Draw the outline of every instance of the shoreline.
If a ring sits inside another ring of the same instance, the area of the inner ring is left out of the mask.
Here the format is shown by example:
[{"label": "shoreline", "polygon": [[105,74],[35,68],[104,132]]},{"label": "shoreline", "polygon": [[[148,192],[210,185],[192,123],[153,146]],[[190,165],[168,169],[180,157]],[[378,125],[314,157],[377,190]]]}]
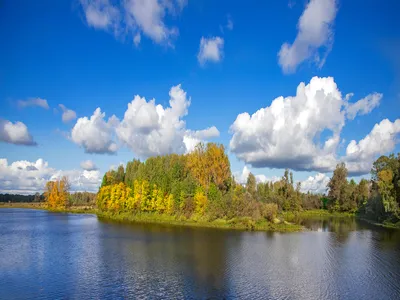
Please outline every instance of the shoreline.
[{"label": "shoreline", "polygon": [[189,219],[166,215],[162,215],[155,213],[142,213],[138,214],[122,213],[115,214],[107,212],[100,212],[95,208],[88,206],[73,206],[69,208],[60,210],[53,210],[49,209],[42,203],[2,203],[0,208],[14,208],[31,209],[46,210],[51,212],[83,214],[95,214],[99,219],[122,223],[162,224],[166,225],[205,228],[227,229],[251,231],[288,232],[297,232],[306,230],[304,227],[295,223],[285,221],[299,218],[328,217],[335,217],[340,218],[353,217],[359,220],[381,228],[396,229],[400,229],[399,224],[391,224],[379,223],[354,213],[334,212],[330,212],[326,210],[309,210],[298,212],[284,212],[278,216],[283,220],[277,219],[277,222],[271,222],[264,220],[257,222],[249,218],[234,218],[230,220],[222,219],[218,219],[210,221],[193,218]]},{"label": "shoreline", "polygon": [[234,218],[230,220],[220,219],[214,220],[210,222],[205,220],[198,220],[194,218],[190,219],[186,219],[168,215],[162,215],[155,213],[143,213],[139,214],[121,213],[116,214],[105,212],[101,212],[94,208],[86,207],[72,207],[60,210],[53,210],[49,209],[42,203],[8,203],[4,204],[0,204],[0,208],[13,208],[32,209],[45,210],[51,212],[85,214],[93,214],[102,220],[107,220],[119,223],[123,223],[127,224],[131,223],[154,224],[191,227],[206,228],[225,229],[251,231],[280,232],[297,232],[306,230],[303,226],[285,221],[280,221],[275,223],[264,220],[256,222],[250,218]]}]

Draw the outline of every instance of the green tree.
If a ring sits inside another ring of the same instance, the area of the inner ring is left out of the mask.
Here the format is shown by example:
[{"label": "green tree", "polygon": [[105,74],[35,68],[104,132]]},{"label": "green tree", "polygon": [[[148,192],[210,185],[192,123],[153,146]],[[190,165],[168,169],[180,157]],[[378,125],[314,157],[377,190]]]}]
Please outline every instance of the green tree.
[{"label": "green tree", "polygon": [[343,209],[345,205],[343,204],[346,202],[347,184],[348,186],[347,178],[348,172],[344,162],[339,164],[338,163],[334,171],[333,175],[328,184],[329,190],[328,196],[330,201],[329,205],[330,209],[338,211]]},{"label": "green tree", "polygon": [[256,189],[257,185],[255,176],[250,172],[247,179],[246,188],[247,192],[248,192],[253,196],[257,195],[256,194]]}]

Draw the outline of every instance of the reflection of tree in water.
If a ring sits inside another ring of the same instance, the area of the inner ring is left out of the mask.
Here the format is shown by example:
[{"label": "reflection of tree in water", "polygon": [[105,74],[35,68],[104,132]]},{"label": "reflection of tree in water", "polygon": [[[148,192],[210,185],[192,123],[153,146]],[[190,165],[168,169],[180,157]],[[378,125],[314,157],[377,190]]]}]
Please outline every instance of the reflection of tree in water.
[{"label": "reflection of tree in water", "polygon": [[226,253],[227,249],[226,242],[230,233],[226,231],[207,229],[199,229],[175,226],[168,226],[149,224],[121,224],[109,233],[113,240],[103,239],[103,252],[104,265],[109,265],[108,270],[113,269],[117,271],[117,276],[113,276],[115,284],[126,288],[125,296],[133,295],[154,298],[190,298],[201,299],[213,297],[222,298],[228,294],[226,279]]},{"label": "reflection of tree in water", "polygon": [[375,229],[372,233],[372,240],[374,241],[375,247],[376,247],[382,250],[387,250],[391,251],[393,250],[397,251],[397,256],[400,262],[400,230],[396,229],[384,228],[375,228]]},{"label": "reflection of tree in water", "polygon": [[316,217],[311,217],[300,219],[298,219],[298,223],[313,231],[334,232],[340,242],[345,242],[349,236],[350,232],[357,230],[358,228],[357,222],[355,218],[351,217],[334,217],[314,216]]},{"label": "reflection of tree in water", "polygon": [[226,243],[229,236],[228,232],[218,230],[196,229],[188,237],[188,250],[190,255],[186,256],[186,260],[185,265],[191,266],[190,277],[186,277],[187,283],[191,288],[191,290],[187,290],[186,296],[190,298],[196,295],[194,298],[205,298],[207,299],[211,297],[222,298],[228,294],[226,281],[227,275],[226,273],[227,269],[226,263],[227,255],[227,247]]}]

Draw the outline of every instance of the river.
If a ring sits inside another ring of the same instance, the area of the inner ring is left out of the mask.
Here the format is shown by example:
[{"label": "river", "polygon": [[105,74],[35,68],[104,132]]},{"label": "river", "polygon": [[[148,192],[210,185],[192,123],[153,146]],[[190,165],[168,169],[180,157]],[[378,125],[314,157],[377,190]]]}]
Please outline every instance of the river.
[{"label": "river", "polygon": [[296,233],[251,232],[138,224],[121,224],[99,221],[95,215],[63,214],[39,210],[19,209],[0,209],[0,299],[211,299],[400,299],[400,231],[385,229],[368,225],[351,218],[314,219],[302,222],[312,230]]}]

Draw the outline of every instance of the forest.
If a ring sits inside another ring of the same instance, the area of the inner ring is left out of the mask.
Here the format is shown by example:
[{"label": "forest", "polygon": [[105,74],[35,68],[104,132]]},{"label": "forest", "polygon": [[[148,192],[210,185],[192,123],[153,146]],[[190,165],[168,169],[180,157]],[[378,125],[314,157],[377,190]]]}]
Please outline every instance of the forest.
[{"label": "forest", "polygon": [[259,183],[251,172],[245,185],[239,184],[232,175],[229,160],[223,145],[209,144],[199,144],[193,152],[183,155],[174,154],[149,158],[144,162],[135,159],[127,164],[126,169],[121,165],[118,169],[106,172],[97,196],[97,207],[101,211],[117,214],[122,212],[136,214],[143,212],[172,215],[181,220],[189,219],[211,221],[218,219],[230,220],[237,218],[249,218],[255,222],[263,220],[274,221],[280,212],[291,211],[298,212],[303,210],[324,209],[331,211],[356,213],[378,222],[389,221],[395,223],[399,222],[400,184],[400,155],[382,156],[374,162],[371,172],[371,180],[362,179],[359,183],[348,179],[348,173],[344,163],[338,164],[329,182],[327,196],[301,192],[300,183],[295,183],[292,172],[286,169],[280,181]]},{"label": "forest", "polygon": [[44,201],[49,209],[60,210],[76,206],[96,206],[99,213],[138,215],[142,214],[165,215],[173,217],[177,220],[188,220],[210,222],[217,220],[235,221],[239,220],[264,221],[275,222],[282,212],[299,212],[307,210],[323,209],[333,212],[342,212],[351,213],[381,223],[398,224],[400,219],[400,155],[381,156],[373,163],[370,180],[362,179],[357,183],[352,179],[348,181],[348,172],[345,163],[338,164],[327,186],[327,194],[301,193],[301,183],[294,180],[292,171],[285,170],[281,179],[274,182],[257,182],[256,178],[251,172],[245,184],[238,183],[231,172],[229,160],[223,145],[212,143],[204,144],[200,143],[192,153],[183,155],[173,154],[148,158],[145,162],[135,159],[127,163],[126,168],[121,165],[115,170],[110,170],[105,173],[98,193],[81,192],[69,193],[68,177],[60,180],[47,182],[44,193],[26,196],[5,194],[0,195],[0,202],[39,202]]}]

